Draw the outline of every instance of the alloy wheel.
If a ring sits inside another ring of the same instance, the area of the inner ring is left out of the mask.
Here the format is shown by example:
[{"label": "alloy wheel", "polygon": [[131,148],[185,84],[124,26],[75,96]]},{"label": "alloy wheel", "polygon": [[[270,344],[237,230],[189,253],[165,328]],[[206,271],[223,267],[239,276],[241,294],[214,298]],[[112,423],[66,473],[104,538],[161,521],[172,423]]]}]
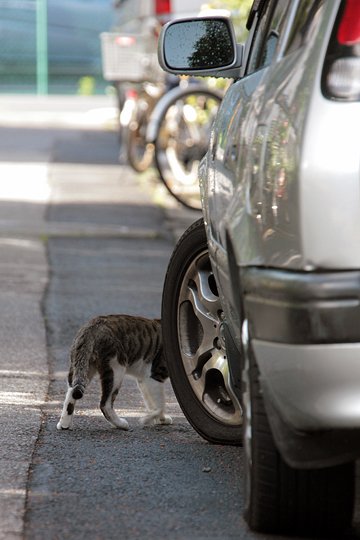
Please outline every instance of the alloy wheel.
[{"label": "alloy wheel", "polygon": [[207,411],[221,422],[230,425],[239,425],[242,420],[242,414],[240,406],[231,389],[229,369],[226,354],[226,347],[224,335],[224,318],[214,276],[211,268],[207,249],[197,255],[188,268],[183,280],[178,303],[178,331],[180,352],[185,372],[194,393]]}]

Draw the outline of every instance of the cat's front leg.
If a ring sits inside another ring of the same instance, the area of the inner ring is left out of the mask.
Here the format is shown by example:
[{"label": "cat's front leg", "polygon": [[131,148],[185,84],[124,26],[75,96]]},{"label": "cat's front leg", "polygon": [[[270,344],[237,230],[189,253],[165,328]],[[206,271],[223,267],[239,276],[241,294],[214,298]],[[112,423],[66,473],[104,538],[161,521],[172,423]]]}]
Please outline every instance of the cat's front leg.
[{"label": "cat's front leg", "polygon": [[157,418],[155,420],[155,424],[166,425],[171,425],[173,422],[173,420],[171,416],[170,415],[162,414]]},{"label": "cat's front leg", "polygon": [[164,413],[165,409],[165,402],[164,383],[154,379],[150,376],[141,381],[140,388],[144,398],[145,403],[150,404],[151,410],[139,421],[143,426],[156,425],[167,425],[172,424],[172,418]]},{"label": "cat's front leg", "polygon": [[140,419],[140,423],[142,426],[161,425],[171,425],[173,422],[172,417],[163,413],[163,411],[159,410],[154,410],[156,411],[151,411],[151,412]]},{"label": "cat's front leg", "polygon": [[159,421],[158,423],[170,426],[173,422],[173,421],[172,417],[168,414],[162,414],[164,415],[160,416]]}]

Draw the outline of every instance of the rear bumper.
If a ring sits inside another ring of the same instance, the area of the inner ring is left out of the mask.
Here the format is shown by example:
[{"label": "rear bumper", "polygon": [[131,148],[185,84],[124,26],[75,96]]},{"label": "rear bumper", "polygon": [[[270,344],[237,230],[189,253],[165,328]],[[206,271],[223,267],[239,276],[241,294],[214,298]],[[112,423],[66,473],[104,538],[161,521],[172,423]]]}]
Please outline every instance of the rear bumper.
[{"label": "rear bumper", "polygon": [[254,351],[261,375],[261,382],[268,414],[275,440],[285,460],[294,466],[324,466],[355,458],[360,455],[360,272],[303,273],[262,269],[247,269],[242,276],[244,304]]},{"label": "rear bumper", "polygon": [[242,280],[244,291],[244,300],[252,338],[267,341],[290,344],[360,343],[360,271],[313,273],[309,273],[251,268],[246,270],[242,276]]}]

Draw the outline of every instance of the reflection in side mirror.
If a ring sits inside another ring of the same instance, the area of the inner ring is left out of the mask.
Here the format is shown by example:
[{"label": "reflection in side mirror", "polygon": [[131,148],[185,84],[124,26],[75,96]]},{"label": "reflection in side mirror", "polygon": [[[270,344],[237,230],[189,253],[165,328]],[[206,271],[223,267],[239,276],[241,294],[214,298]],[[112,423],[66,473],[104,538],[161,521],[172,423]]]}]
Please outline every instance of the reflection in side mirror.
[{"label": "reflection in side mirror", "polygon": [[236,45],[231,27],[227,19],[223,18],[219,18],[209,17],[200,19],[184,20],[171,23],[165,30],[163,40],[163,48],[165,64],[170,69],[179,71],[223,68],[232,65],[235,60]]}]

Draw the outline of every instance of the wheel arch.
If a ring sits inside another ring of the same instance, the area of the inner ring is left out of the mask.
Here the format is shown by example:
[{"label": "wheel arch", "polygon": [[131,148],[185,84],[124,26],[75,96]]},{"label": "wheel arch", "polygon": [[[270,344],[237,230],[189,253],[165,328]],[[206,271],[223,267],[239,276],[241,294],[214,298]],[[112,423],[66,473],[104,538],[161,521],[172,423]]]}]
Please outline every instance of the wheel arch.
[{"label": "wheel arch", "polygon": [[225,335],[227,352],[230,374],[234,391],[240,403],[242,399],[242,373],[245,353],[241,337],[242,328],[245,318],[240,275],[240,267],[237,261],[233,244],[229,233],[227,231],[226,236],[226,246],[227,262],[229,273],[230,288],[233,300],[231,308],[234,308],[236,313],[234,319],[237,321],[238,327],[235,332],[227,322],[225,326]]},{"label": "wheel arch", "polygon": [[225,237],[226,241],[226,250],[227,262],[229,273],[230,288],[234,301],[233,306],[236,310],[237,315],[241,326],[245,319],[245,315],[243,297],[243,290],[241,280],[241,271],[240,266],[233,242],[228,230]]}]

